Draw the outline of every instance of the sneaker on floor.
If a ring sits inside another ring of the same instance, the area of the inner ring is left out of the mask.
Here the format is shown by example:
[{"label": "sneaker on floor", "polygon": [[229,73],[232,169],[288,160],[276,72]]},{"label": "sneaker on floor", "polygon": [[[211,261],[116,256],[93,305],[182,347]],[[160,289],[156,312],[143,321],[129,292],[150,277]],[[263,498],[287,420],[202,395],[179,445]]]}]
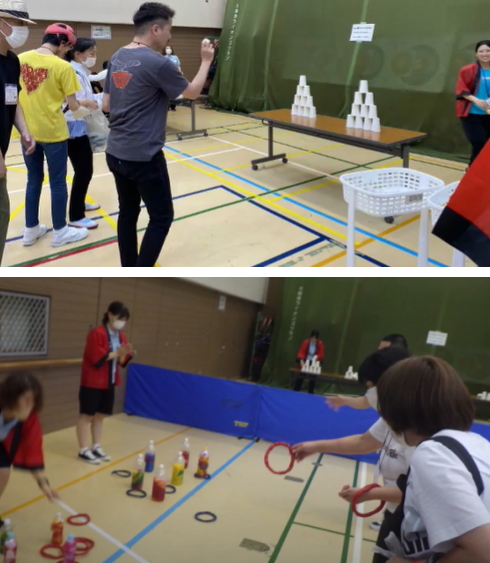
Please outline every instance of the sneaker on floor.
[{"label": "sneaker on floor", "polygon": [[101,464],[100,459],[97,458],[91,451],[87,449],[82,454],[81,451],[78,455],[79,459],[91,464]]},{"label": "sneaker on floor", "polygon": [[85,210],[88,211],[94,211],[100,209],[101,206],[97,204],[95,204],[85,203]]},{"label": "sneaker on floor", "polygon": [[66,226],[62,229],[53,231],[52,241],[51,245],[54,247],[59,247],[63,245],[80,241],[84,239],[88,236],[88,230],[85,228],[75,228]]},{"label": "sneaker on floor", "polygon": [[87,218],[83,218],[83,219],[76,221],[71,221],[68,223],[70,227],[78,228],[95,229],[99,226],[98,223],[92,220]]},{"label": "sneaker on floor", "polygon": [[47,231],[47,226],[40,224],[35,227],[31,228],[25,228],[23,238],[23,246],[29,246],[34,245],[37,240],[43,236]]},{"label": "sneaker on floor", "polygon": [[375,531],[379,532],[379,531],[381,527],[381,522],[374,522],[370,524],[370,529]]},{"label": "sneaker on floor", "polygon": [[91,453],[95,458],[100,460],[103,461],[110,461],[111,457],[105,454],[105,453],[100,446],[98,447],[93,449]]}]

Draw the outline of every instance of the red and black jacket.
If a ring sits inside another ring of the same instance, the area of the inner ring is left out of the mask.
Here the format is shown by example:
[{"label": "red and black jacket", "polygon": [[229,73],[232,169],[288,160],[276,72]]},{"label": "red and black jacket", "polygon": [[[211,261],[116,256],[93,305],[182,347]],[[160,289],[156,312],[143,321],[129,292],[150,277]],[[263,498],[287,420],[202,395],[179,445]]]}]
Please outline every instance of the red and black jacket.
[{"label": "red and black jacket", "polygon": [[[82,364],[81,386],[98,389],[109,389],[111,385],[112,375],[112,360],[108,360],[108,357],[111,352],[110,336],[106,325],[102,325],[93,329],[88,333],[86,343]],[[116,358],[116,369],[115,386],[119,386],[121,382],[120,377],[120,367],[125,367],[133,357],[128,355],[121,364]],[[123,333],[119,331],[120,340],[122,345],[127,344],[127,339]]]},{"label": "red and black jacket", "polygon": [[476,62],[462,68],[459,72],[456,88],[456,113],[457,117],[468,117],[472,104],[472,103],[465,99],[464,96],[476,95],[480,84],[481,76],[481,68],[480,63]]},{"label": "red and black jacket", "polygon": [[[297,355],[297,361],[302,360],[306,361],[308,354],[310,339],[307,339],[302,343],[299,351]],[[324,346],[321,340],[317,340],[316,353],[317,361],[322,362],[324,357]]]},{"label": "red and black jacket", "polygon": [[40,422],[38,417],[35,413],[31,413],[27,420],[23,422],[19,422],[9,433],[2,443],[10,459],[12,464],[15,468],[33,471],[39,471],[44,469],[44,460],[42,448],[43,437]]}]

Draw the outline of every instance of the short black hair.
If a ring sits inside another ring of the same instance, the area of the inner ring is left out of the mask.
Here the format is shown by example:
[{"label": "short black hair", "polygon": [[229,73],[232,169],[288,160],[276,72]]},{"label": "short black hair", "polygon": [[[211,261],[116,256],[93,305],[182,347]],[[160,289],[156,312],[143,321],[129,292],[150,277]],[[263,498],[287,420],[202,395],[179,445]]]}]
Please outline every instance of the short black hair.
[{"label": "short black hair", "polygon": [[107,70],[109,65],[109,61],[104,61],[102,66],[103,70]]},{"label": "short black hair", "polygon": [[175,11],[171,8],[161,3],[155,2],[147,2],[142,4],[138,10],[134,15],[133,20],[136,32],[140,33],[144,32],[152,25],[159,22],[164,22],[166,23],[170,20],[175,17]]},{"label": "short black hair", "polygon": [[485,46],[490,47],[490,40],[484,40],[477,43],[475,50],[476,53],[480,48],[480,47]]},{"label": "short black hair", "polygon": [[83,53],[91,49],[96,46],[96,42],[94,39],[84,38],[78,38],[72,50],[67,53],[65,57],[68,62],[71,62],[75,60],[75,52]]},{"label": "short black hair", "polygon": [[68,43],[69,39],[67,35],[61,34],[47,34],[43,36],[42,44],[49,44],[54,46],[59,47],[64,43]]},{"label": "short black hair", "polygon": [[124,319],[129,320],[130,314],[128,309],[122,302],[116,301],[109,304],[108,311],[104,314],[103,321],[102,319],[103,324],[107,324],[109,322],[109,318],[108,313],[110,313],[120,318],[120,319]]},{"label": "short black hair", "polygon": [[315,337],[318,339],[319,338],[319,334],[320,334],[318,330],[313,330],[311,333],[310,338]]},{"label": "short black hair", "polygon": [[13,372],[4,379],[0,385],[0,409],[15,409],[19,400],[20,396],[29,391],[32,391],[34,395],[34,405],[33,412],[40,413],[43,407],[44,395],[42,386],[38,378],[31,373],[27,372]]},{"label": "short black hair", "polygon": [[382,338],[382,342],[388,342],[392,345],[390,346],[395,346],[403,348],[408,349],[408,343],[406,339],[403,335],[399,334],[391,334]]},{"label": "short black hair", "polygon": [[369,381],[373,383],[373,385],[377,385],[381,377],[387,370],[400,361],[409,358],[411,355],[408,350],[402,347],[390,346],[375,352],[366,358],[361,365],[358,372],[358,380],[365,384]]}]

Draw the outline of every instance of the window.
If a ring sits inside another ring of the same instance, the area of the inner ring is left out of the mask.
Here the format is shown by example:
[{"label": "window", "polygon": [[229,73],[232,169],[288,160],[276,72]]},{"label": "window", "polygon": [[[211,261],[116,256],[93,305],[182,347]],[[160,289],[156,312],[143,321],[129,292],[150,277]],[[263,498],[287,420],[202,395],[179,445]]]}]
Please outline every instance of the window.
[{"label": "window", "polygon": [[49,320],[49,311],[50,299],[46,297],[0,291],[0,357],[15,357],[47,355]]}]

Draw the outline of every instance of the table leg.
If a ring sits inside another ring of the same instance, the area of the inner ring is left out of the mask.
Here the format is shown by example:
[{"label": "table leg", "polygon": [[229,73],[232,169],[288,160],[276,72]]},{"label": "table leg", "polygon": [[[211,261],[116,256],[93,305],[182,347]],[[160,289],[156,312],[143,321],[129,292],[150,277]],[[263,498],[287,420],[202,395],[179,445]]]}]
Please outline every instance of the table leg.
[{"label": "table leg", "polygon": [[274,128],[272,124],[268,124],[268,156],[264,158],[253,160],[251,164],[253,170],[258,170],[258,165],[278,160],[282,160],[284,164],[288,162],[287,155],[285,154],[274,155],[274,134],[273,132]]},{"label": "table leg", "polygon": [[418,263],[418,267],[428,267],[429,241],[429,210],[424,208],[421,212],[420,223],[419,240]]},{"label": "table leg", "polygon": [[209,136],[207,130],[196,130],[196,110],[197,100],[192,100],[190,104],[191,114],[191,131],[183,132],[177,134],[178,140],[183,140],[184,137],[193,137],[202,135],[206,137]]},{"label": "table leg", "polygon": [[402,148],[402,152],[403,166],[405,168],[410,168],[410,146],[405,144]]}]

